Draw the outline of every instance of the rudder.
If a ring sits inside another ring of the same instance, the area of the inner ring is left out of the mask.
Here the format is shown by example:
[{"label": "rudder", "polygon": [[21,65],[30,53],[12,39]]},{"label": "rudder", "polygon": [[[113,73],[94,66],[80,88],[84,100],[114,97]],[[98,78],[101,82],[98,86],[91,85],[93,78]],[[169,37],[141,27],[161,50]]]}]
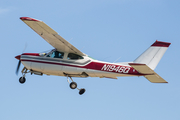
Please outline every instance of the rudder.
[{"label": "rudder", "polygon": [[156,40],[151,46],[136,59],[135,58],[134,63],[138,63],[145,64],[151,68],[153,70],[154,70],[164,54],[171,43],[159,41]]}]

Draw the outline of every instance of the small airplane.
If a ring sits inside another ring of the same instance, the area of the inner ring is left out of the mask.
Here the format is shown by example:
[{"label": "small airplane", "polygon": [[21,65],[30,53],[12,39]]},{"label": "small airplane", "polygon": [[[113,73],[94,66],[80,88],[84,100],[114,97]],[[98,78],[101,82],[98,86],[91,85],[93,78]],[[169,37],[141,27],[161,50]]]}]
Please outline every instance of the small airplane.
[{"label": "small airplane", "polygon": [[[117,79],[117,77],[126,76],[143,76],[151,82],[154,83],[168,83],[164,79],[157,74],[154,70],[162,57],[171,43],[159,41],[156,40],[150,47],[132,62],[112,63],[95,60],[87,55],[83,53],[72,45],[51,28],[42,21],[33,18],[27,17],[20,17],[20,19],[38,34],[44,39],[51,45],[55,48],[50,51],[46,53],[24,53],[15,57],[19,62],[16,71],[17,75],[21,64],[25,65],[21,72],[23,76],[19,78],[19,82],[23,84],[26,80],[25,76],[28,73],[38,75],[44,75],[42,74],[50,75],[63,76],[67,77],[67,80],[71,89],[79,89],[79,94],[81,95],[85,92],[85,88],[77,88],[77,83],[73,81],[72,77],[91,77],[108,78]],[[70,77],[71,83],[69,80]]]}]

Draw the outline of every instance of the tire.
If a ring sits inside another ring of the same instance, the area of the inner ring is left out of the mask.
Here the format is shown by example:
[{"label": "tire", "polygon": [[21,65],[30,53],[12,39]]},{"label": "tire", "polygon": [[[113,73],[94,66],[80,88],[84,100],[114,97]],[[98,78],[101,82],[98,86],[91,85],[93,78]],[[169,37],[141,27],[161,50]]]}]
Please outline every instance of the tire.
[{"label": "tire", "polygon": [[79,94],[82,95],[85,91],[85,89],[83,88],[79,90]]},{"label": "tire", "polygon": [[25,83],[26,79],[25,77],[21,77],[20,76],[19,81],[21,84]]},{"label": "tire", "polygon": [[77,87],[77,83],[75,82],[71,82],[70,85],[71,90],[72,89],[76,89]]}]

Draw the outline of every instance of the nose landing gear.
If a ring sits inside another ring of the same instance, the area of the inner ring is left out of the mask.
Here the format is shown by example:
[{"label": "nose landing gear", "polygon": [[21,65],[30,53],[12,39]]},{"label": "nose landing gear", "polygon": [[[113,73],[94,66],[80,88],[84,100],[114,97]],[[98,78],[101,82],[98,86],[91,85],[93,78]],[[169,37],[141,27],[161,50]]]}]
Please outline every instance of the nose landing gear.
[{"label": "nose landing gear", "polygon": [[19,82],[22,84],[26,82],[25,74],[29,73],[31,71],[27,71],[29,70],[25,67],[24,67],[21,72],[23,75],[23,76],[19,78]]},{"label": "nose landing gear", "polygon": [[[71,89],[76,89],[76,87],[79,91],[79,94],[82,95],[85,91],[85,89],[84,88],[78,89],[77,87],[77,83],[73,81],[73,79],[71,77],[67,76],[67,80]],[[70,78],[72,82],[69,81],[69,77]]]}]

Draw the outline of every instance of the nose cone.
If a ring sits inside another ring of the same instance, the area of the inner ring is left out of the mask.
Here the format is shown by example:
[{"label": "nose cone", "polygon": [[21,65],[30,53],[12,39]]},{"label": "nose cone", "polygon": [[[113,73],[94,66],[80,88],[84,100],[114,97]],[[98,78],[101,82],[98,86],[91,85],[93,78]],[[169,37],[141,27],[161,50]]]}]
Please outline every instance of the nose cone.
[{"label": "nose cone", "polygon": [[17,59],[20,60],[21,55],[18,55],[14,57]]}]

